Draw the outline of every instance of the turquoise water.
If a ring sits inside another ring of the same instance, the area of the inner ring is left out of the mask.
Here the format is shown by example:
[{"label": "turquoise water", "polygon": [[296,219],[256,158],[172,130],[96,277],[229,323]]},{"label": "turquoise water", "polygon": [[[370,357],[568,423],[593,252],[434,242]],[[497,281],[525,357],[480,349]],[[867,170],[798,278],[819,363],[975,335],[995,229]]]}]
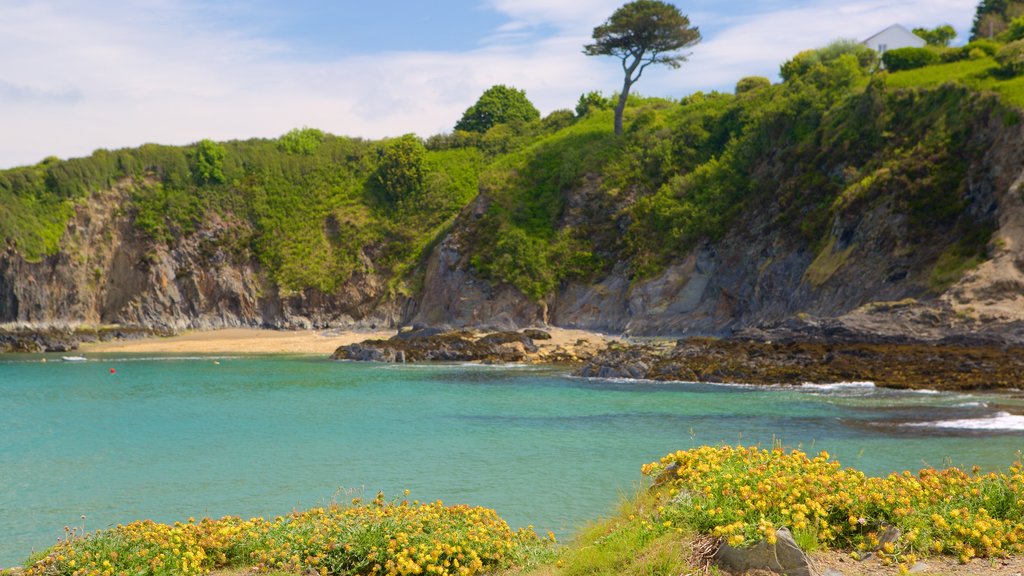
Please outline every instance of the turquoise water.
[{"label": "turquoise water", "polygon": [[1024,418],[1014,415],[1022,401],[1008,397],[887,392],[863,386],[794,389],[582,380],[550,367],[388,366],[331,362],[311,357],[149,358],[98,355],[86,363],[39,362],[39,357],[3,357],[0,369],[0,566],[12,565],[52,543],[67,525],[86,525],[88,531],[143,518],[174,522],[191,516],[274,515],[380,490],[396,495],[408,487],[415,498],[493,507],[514,526],[531,524],[567,537],[585,521],[610,511],[620,494],[629,494],[640,479],[639,466],[672,451],[701,444],[781,442],[811,450],[829,450],[844,463],[876,474],[950,463],[996,468],[1009,466],[1024,445]]}]

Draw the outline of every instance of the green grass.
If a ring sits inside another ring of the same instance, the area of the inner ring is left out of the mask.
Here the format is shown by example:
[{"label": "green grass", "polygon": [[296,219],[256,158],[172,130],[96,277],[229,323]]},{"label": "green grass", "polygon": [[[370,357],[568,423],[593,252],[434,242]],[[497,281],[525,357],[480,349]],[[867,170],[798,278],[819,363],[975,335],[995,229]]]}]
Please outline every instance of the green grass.
[{"label": "green grass", "polygon": [[1024,109],[1024,76],[1006,78],[999,74],[999,66],[992,57],[987,57],[974,60],[965,60],[957,62],[934,65],[912,70],[888,74],[887,85],[894,88],[933,88],[949,82],[961,84],[974,90],[995,92],[1007,103]]}]

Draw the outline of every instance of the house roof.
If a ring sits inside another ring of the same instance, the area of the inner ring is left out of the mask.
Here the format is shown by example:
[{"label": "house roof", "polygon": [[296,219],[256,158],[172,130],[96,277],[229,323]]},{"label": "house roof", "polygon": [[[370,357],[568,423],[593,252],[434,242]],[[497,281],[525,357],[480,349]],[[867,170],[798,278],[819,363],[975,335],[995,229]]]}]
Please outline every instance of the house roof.
[{"label": "house roof", "polygon": [[895,29],[904,33],[908,35],[921,38],[915,34],[911,31],[901,25],[897,23],[892,25],[862,41],[862,44],[868,45],[873,40],[879,36],[891,30]]}]

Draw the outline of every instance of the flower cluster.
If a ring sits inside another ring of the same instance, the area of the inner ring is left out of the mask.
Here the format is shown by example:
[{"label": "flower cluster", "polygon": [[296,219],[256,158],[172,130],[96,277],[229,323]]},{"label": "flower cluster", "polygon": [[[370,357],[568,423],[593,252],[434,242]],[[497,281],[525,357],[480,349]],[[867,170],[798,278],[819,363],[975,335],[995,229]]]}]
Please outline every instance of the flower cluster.
[{"label": "flower cluster", "polygon": [[[1020,463],[1015,463],[1006,474],[968,472],[955,468],[943,470],[925,469],[915,475],[907,472],[882,478],[869,477],[859,471],[842,467],[824,451],[813,458],[800,451],[767,450],[753,447],[704,447],[670,454],[643,467],[643,472],[668,487],[667,513],[705,533],[715,534],[735,546],[762,539],[773,540],[778,527],[789,527],[800,541],[854,550],[876,550],[888,560],[912,562],[918,554],[943,553],[956,554],[964,563],[976,556],[999,556],[1024,551],[1024,474]],[[894,542],[884,536],[900,534]]]},{"label": "flower cluster", "polygon": [[365,506],[356,499],[351,506],[318,508],[268,520],[257,518],[247,520],[231,517],[170,525],[144,521],[61,541],[28,567],[26,576],[50,576],[178,575],[201,574],[226,566],[254,566],[262,570],[282,570],[301,574],[372,575],[434,574],[468,576],[515,565],[545,543],[531,530],[513,531],[493,510],[466,506],[444,506],[440,501],[427,504],[387,501],[381,495]]}]

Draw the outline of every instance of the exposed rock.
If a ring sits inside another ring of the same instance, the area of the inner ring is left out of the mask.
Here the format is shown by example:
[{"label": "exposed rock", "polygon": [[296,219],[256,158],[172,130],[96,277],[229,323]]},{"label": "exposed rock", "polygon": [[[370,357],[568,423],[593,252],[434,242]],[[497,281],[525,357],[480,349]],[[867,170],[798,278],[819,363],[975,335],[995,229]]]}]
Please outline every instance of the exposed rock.
[{"label": "exposed rock", "polygon": [[850,382],[873,382],[880,387],[948,390],[1016,388],[1024,378],[1024,347],[910,342],[882,343],[835,342],[761,341],[733,339],[687,338],[679,341],[670,349],[646,345],[610,346],[585,363],[576,373],[584,377],[625,378],[702,382],[765,384],[786,384]]},{"label": "exposed rock", "polygon": [[499,332],[476,338],[469,332],[453,332],[437,333],[430,329],[399,334],[387,340],[370,340],[338,348],[331,358],[338,360],[389,362],[415,362],[438,361],[479,362],[495,363],[500,362],[520,362],[526,360],[528,351],[536,352],[537,348],[529,338],[519,333]]},{"label": "exposed rock", "polygon": [[466,329],[452,331],[423,327],[401,331],[389,340],[369,340],[355,344],[339,347],[332,356],[333,359],[344,360],[387,362],[412,362],[445,361],[495,363],[525,362],[576,363],[592,357],[597,347],[587,340],[581,340],[572,345],[537,344],[526,332],[488,332],[481,333]]},{"label": "exposed rock", "polygon": [[369,268],[355,275],[331,295],[313,289],[288,293],[273,282],[247,248],[234,247],[231,239],[247,236],[249,223],[210,213],[193,234],[178,238],[171,245],[146,238],[135,226],[133,213],[123,209],[130,195],[130,183],[122,182],[109,191],[97,192],[86,202],[78,203],[62,239],[62,251],[37,262],[27,262],[10,246],[0,257],[0,323],[12,323],[37,331],[45,338],[53,325],[118,325],[153,331],[239,327],[306,328],[373,328],[397,325],[406,305],[403,301],[384,298],[387,281],[375,272],[368,256]]},{"label": "exposed rock", "polygon": [[776,533],[776,544],[771,544],[765,540],[760,541],[753,545],[741,548],[733,547],[726,543],[722,543],[714,557],[715,563],[727,570],[737,573],[759,570],[789,576],[818,576],[810,561],[796,543],[788,529],[780,528]]},{"label": "exposed rock", "polygon": [[133,339],[151,336],[171,336],[171,331],[141,327],[117,326],[92,327],[88,326],[28,326],[10,325],[5,327],[0,327],[0,352],[22,353],[65,352],[77,349],[82,342],[107,341],[117,339]]}]

